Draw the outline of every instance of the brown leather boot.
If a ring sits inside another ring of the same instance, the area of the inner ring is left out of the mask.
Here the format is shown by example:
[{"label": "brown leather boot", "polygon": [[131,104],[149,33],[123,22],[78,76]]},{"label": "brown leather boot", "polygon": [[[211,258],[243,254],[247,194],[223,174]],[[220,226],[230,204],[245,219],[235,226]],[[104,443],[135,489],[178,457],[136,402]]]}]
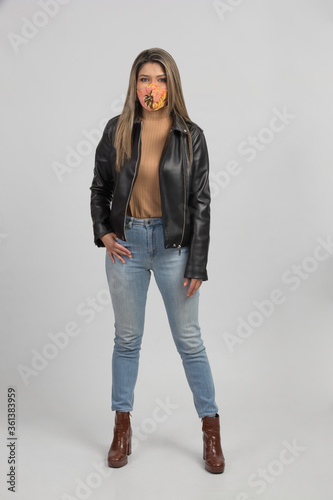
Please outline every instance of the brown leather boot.
[{"label": "brown leather boot", "polygon": [[108,453],[108,463],[109,467],[118,468],[126,465],[128,461],[127,456],[131,454],[131,444],[132,432],[130,420],[131,412],[120,412],[116,411],[115,417],[114,434],[113,440]]},{"label": "brown leather boot", "polygon": [[202,418],[203,444],[203,458],[205,461],[205,469],[213,473],[223,473],[225,466],[225,459],[223,455],[221,444],[220,433],[220,422],[219,415],[220,414],[216,413],[215,417],[210,417],[206,416]]}]

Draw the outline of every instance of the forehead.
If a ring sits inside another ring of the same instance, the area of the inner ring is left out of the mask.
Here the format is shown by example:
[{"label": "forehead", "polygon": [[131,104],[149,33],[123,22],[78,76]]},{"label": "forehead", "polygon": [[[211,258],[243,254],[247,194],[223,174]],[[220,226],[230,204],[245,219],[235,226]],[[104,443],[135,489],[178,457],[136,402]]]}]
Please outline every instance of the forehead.
[{"label": "forehead", "polygon": [[160,63],[156,62],[148,62],[141,66],[140,71],[139,69],[138,75],[144,74],[147,75],[151,75],[153,76],[165,74],[164,68],[163,67]]}]

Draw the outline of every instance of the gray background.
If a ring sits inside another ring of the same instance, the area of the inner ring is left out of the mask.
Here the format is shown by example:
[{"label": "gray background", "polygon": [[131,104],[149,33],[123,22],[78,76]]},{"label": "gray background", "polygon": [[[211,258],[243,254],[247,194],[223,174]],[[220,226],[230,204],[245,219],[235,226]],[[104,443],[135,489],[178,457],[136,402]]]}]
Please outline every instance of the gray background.
[{"label": "gray background", "polygon": [[[0,237],[1,271],[1,498],[13,498],[6,488],[7,458],[7,387],[17,388],[17,499],[115,498],[241,500],[256,499],[327,500],[332,498],[329,476],[332,460],[332,425],[332,250],[325,250],[321,243],[333,239],[332,216],[332,82],[333,4],[329,0],[159,1],[63,1],[51,17],[38,1],[9,0],[0,2],[1,63],[1,202]],[[113,436],[114,413],[110,411],[111,359],[113,344],[113,314],[108,295],[104,266],[105,251],[94,246],[89,203],[95,148],[107,120],[120,112],[133,60],[142,49],[158,46],[173,54],[180,70],[189,116],[204,129],[210,154],[210,177],[212,196],[212,228],[207,281],[201,285],[200,313],[202,333],[212,367],[221,419],[222,444],[226,458],[226,473],[214,476],[203,469],[201,427],[178,353],[173,343],[166,313],[154,279],[149,288],[144,337],[132,421],[136,446],[126,467],[113,471],[106,466],[106,455]],[[258,315],[258,304],[279,293],[284,302],[276,303],[266,317]],[[65,348],[55,348],[52,336],[74,327]],[[236,332],[240,319],[259,322],[245,337]],[[22,369],[32,369],[35,353],[47,353],[38,369],[23,378]],[[290,117],[279,122],[279,132],[270,128],[277,111]],[[245,149],[252,136],[259,139],[254,155]],[[226,177],[231,164],[237,165],[237,174]],[[41,25],[34,31],[26,27],[32,22]],[[295,443],[299,451],[283,452]]]}]

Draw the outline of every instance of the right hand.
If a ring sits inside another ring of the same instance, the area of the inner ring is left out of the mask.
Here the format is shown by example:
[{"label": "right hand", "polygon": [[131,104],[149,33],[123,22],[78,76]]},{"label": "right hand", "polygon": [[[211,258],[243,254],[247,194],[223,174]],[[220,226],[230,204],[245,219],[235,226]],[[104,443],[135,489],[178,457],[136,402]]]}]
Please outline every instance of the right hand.
[{"label": "right hand", "polygon": [[125,247],[116,241],[117,237],[116,233],[111,232],[106,234],[101,237],[100,238],[103,243],[105,246],[112,261],[113,262],[115,263],[114,255],[115,256],[123,263],[125,263],[125,260],[120,256],[122,255],[126,255],[130,258],[132,258],[132,255],[128,248]]}]

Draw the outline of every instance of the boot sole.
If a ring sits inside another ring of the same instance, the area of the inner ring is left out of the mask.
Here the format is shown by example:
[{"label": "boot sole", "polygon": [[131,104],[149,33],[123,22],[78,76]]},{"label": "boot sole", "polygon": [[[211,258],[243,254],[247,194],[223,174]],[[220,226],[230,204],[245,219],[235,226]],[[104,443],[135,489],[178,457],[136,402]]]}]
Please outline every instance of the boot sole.
[{"label": "boot sole", "polygon": [[210,472],[215,474],[222,473],[224,472],[225,466],[215,467],[209,466],[206,462],[205,464],[205,469]]},{"label": "boot sole", "polygon": [[128,463],[128,460],[126,456],[126,459],[122,461],[116,462],[112,462],[108,461],[108,466],[112,468],[118,468],[122,467]]},{"label": "boot sole", "polygon": [[128,442],[127,447],[127,455],[122,461],[113,462],[109,460],[108,461],[108,466],[112,468],[118,468],[122,467],[128,463],[128,458],[126,457],[131,454],[131,438]]},{"label": "boot sole", "polygon": [[[225,464],[224,464],[220,466],[215,467],[210,465],[205,462],[205,469],[208,471],[212,473],[223,473],[225,469]],[[205,447],[204,445],[203,456],[204,461],[205,459]]]}]

